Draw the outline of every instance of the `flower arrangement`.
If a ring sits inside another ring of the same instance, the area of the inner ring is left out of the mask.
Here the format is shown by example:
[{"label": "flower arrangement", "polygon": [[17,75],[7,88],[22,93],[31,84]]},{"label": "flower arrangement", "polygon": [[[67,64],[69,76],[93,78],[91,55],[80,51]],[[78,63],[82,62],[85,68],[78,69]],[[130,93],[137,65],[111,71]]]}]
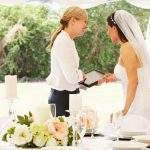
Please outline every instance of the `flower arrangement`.
[{"label": "flower arrangement", "polygon": [[[98,127],[98,124],[99,120],[97,112],[89,107],[85,108],[84,110],[86,113],[86,127],[87,129],[96,128]],[[81,119],[82,121],[82,116]]]},{"label": "flower arrangement", "polygon": [[[53,118],[48,120],[43,124],[38,124],[35,122],[34,121],[33,116],[31,112],[29,112],[29,115],[19,116],[17,116],[17,120],[7,131],[3,136],[2,139],[3,141],[8,142],[17,146],[17,147],[30,148],[34,148],[48,146],[70,146],[72,145],[73,137],[73,133],[72,126],[70,126],[65,117],[61,117]],[[78,139],[80,138],[78,134]]]}]

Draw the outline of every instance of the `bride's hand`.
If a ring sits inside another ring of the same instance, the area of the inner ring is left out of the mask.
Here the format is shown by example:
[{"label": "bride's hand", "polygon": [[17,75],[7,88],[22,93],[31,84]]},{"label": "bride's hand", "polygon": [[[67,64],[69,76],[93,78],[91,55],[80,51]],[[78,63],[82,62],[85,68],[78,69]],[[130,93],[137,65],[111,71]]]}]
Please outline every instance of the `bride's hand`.
[{"label": "bride's hand", "polygon": [[115,113],[115,118],[118,119],[121,115],[122,117],[122,110],[118,111]]},{"label": "bride's hand", "polygon": [[107,74],[103,76],[104,77],[98,80],[98,85],[100,85],[104,83],[104,82],[107,83],[108,81],[108,79],[107,79],[110,75],[111,74]]},{"label": "bride's hand", "polygon": [[123,113],[123,110],[119,110],[121,111],[117,111],[116,113],[112,113],[110,116],[110,123],[114,122],[121,116],[127,115]]},{"label": "bride's hand", "polygon": [[105,75],[106,80],[106,84],[108,82],[115,82],[120,80],[113,74],[110,73]]},{"label": "bride's hand", "polygon": [[127,109],[123,109],[122,111],[122,115],[125,116],[127,114],[128,110]]},{"label": "bride's hand", "polygon": [[109,73],[105,75],[104,75],[102,79],[98,80],[98,85],[100,85],[105,82],[106,83],[111,82],[115,82],[120,80],[113,74]]},{"label": "bride's hand", "polygon": [[97,85],[100,85],[106,82],[106,78],[104,77],[100,79],[99,78]]}]

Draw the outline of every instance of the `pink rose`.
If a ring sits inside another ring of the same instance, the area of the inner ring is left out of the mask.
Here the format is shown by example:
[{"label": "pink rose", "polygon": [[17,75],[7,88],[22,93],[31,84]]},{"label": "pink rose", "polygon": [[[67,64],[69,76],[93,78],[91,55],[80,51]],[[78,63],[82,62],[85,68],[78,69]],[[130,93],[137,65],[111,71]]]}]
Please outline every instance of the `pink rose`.
[{"label": "pink rose", "polygon": [[68,133],[68,124],[65,122],[61,122],[57,119],[52,119],[54,120],[49,119],[51,120],[48,120],[45,124],[47,128],[49,133],[53,135],[53,137],[58,139],[61,140],[67,137]]}]

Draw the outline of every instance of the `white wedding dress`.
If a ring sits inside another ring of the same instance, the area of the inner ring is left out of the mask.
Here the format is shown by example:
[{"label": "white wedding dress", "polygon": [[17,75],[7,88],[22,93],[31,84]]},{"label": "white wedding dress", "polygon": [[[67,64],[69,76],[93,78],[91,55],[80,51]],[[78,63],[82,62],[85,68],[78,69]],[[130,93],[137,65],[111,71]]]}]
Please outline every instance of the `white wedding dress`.
[{"label": "white wedding dress", "polygon": [[[143,68],[138,68],[138,84],[134,100],[127,115],[124,116],[119,118],[118,120],[118,124],[121,129],[146,129],[150,128],[150,83],[148,75],[144,70]],[[121,80],[121,82],[123,89],[124,98],[124,102],[125,104],[125,99],[127,92],[127,88],[128,80],[126,71],[124,67],[119,64],[118,63],[115,67],[114,72],[115,76]]]}]

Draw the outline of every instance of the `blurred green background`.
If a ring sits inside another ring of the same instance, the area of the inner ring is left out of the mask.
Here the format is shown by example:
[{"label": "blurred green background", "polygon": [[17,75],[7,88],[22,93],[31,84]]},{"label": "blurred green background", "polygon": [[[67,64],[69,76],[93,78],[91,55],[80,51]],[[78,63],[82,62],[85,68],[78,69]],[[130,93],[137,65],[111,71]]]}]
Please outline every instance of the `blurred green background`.
[{"label": "blurred green background", "polygon": [[[0,71],[0,81],[4,81],[4,76],[7,74],[17,74],[18,78],[23,81],[29,79],[43,79],[47,77],[50,72],[50,53],[48,53],[46,48],[50,42],[50,38],[52,34],[58,26],[59,21],[60,17],[63,12],[63,9],[58,12],[51,9],[47,6],[41,5],[23,5],[21,6],[8,7],[6,6],[0,6]],[[139,22],[142,29],[144,36],[146,31],[148,22],[150,15],[150,10],[146,10],[132,6],[123,0],[112,3],[104,4],[93,8],[87,9],[89,16],[88,24],[89,28],[85,35],[75,40],[77,49],[80,57],[80,68],[85,72],[95,69],[99,70],[104,73],[113,72],[113,69],[118,57],[119,51],[119,45],[113,45],[111,41],[107,35],[105,24],[107,16],[116,10],[123,9],[128,11],[135,15]]]}]

